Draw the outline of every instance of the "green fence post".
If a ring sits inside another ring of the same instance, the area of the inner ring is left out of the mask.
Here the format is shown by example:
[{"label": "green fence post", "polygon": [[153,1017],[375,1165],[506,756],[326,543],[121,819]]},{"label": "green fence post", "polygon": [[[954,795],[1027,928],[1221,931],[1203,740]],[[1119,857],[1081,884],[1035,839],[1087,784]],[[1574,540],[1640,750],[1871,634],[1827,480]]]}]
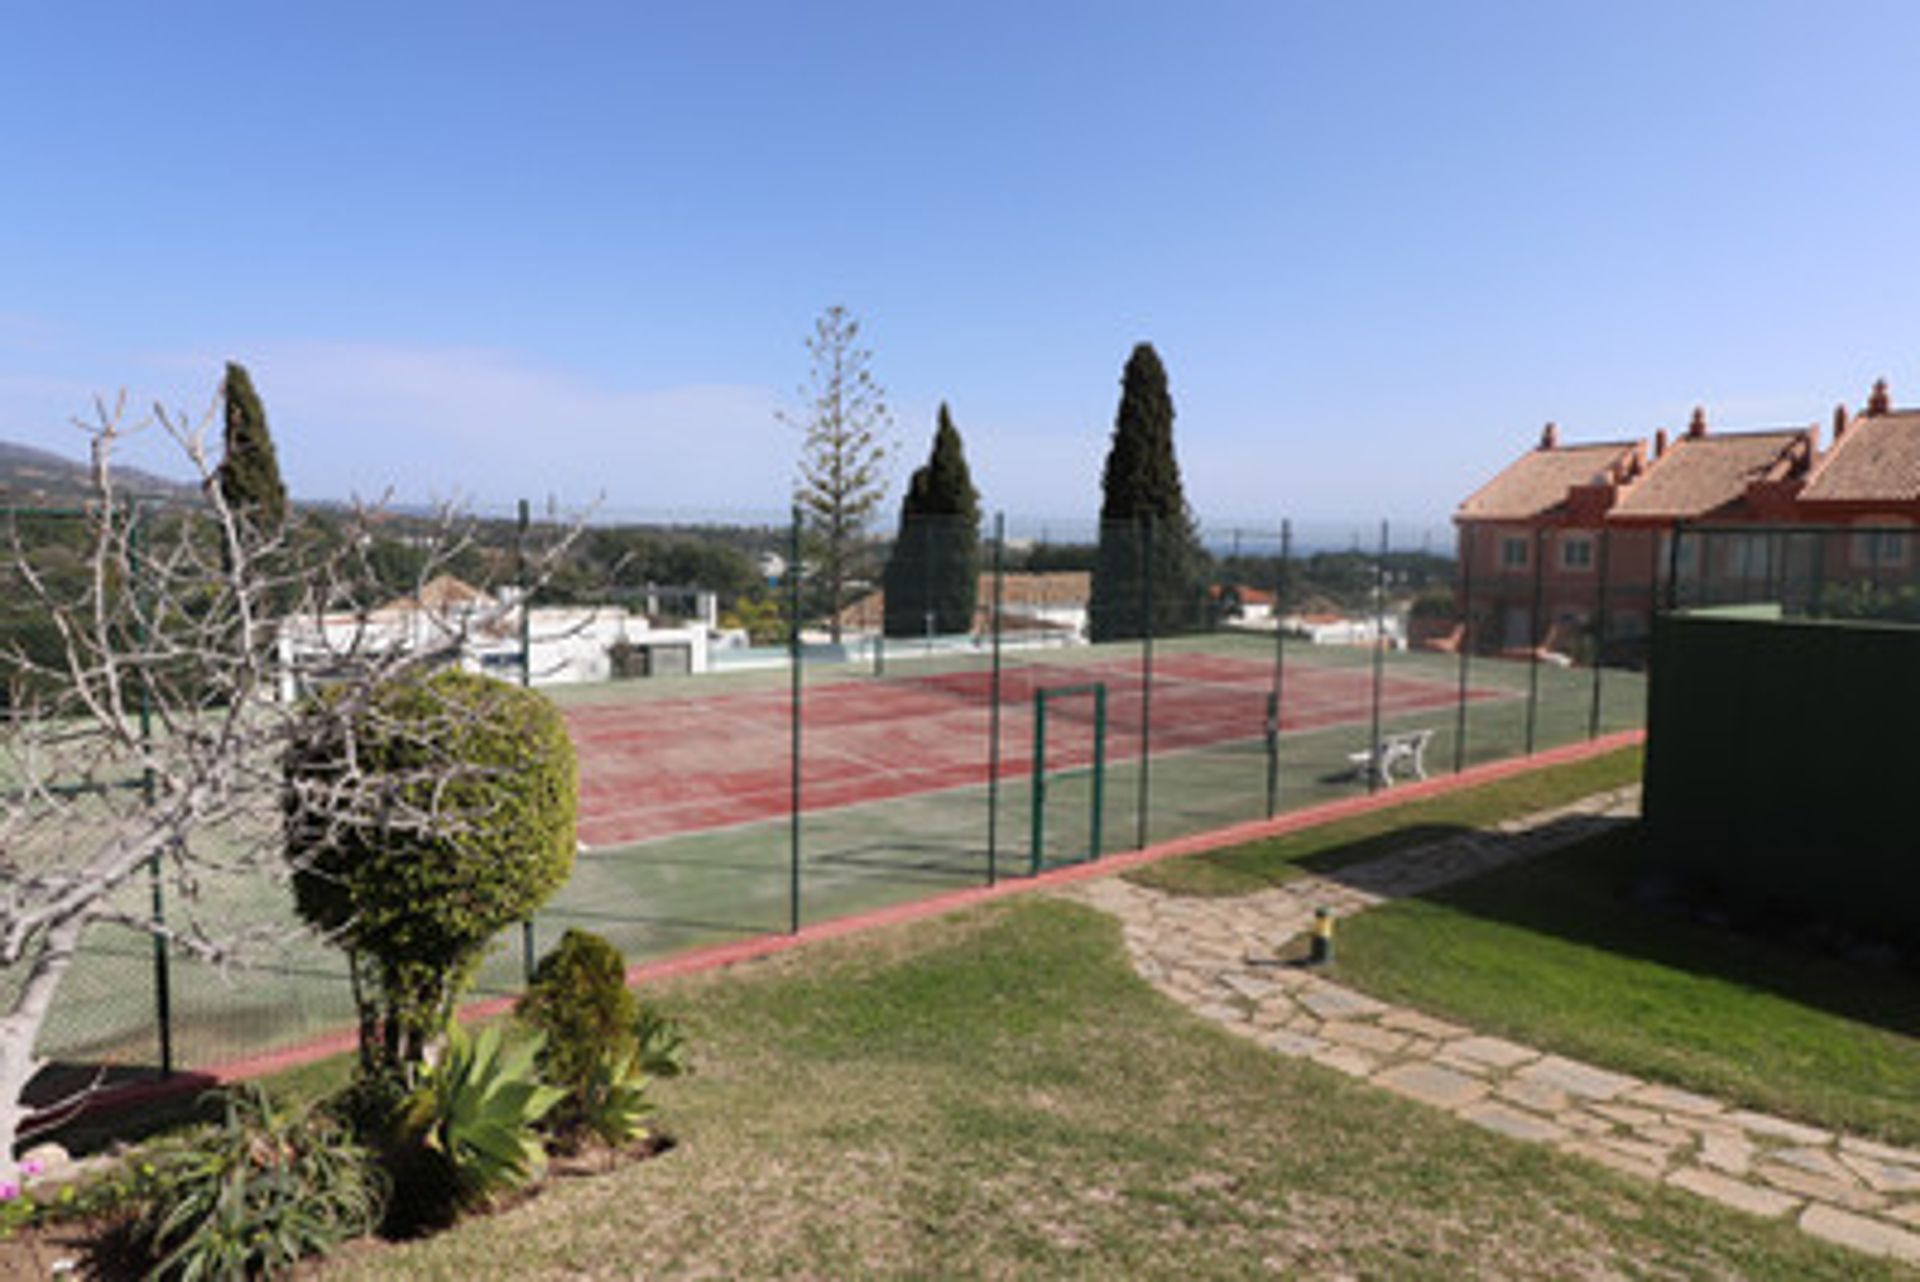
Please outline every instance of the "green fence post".
[{"label": "green fence post", "polygon": [[1043,862],[1046,792],[1046,690],[1040,689],[1035,691],[1031,802],[1030,857],[1029,875],[1039,875]]},{"label": "green fence post", "polygon": [[1376,792],[1383,782],[1383,762],[1380,757],[1385,650],[1387,642],[1385,631],[1386,560],[1389,549],[1389,523],[1383,519],[1381,523],[1380,541],[1375,573],[1375,611],[1376,637],[1373,650],[1369,753],[1372,760],[1369,768],[1368,793]]},{"label": "green fence post", "polygon": [[993,589],[991,627],[991,663],[988,802],[988,886],[997,884],[997,842],[1001,741],[1001,683],[1002,679],[1001,612],[1003,601],[1003,583],[1005,531],[1004,512],[995,515],[992,569]]},{"label": "green fence post", "polygon": [[[519,597],[520,683],[523,688],[531,687],[531,654],[530,591],[526,547],[530,526],[530,508],[528,500],[523,498],[518,501],[515,547],[516,578]],[[534,919],[530,916],[522,925],[523,980],[530,986],[534,978],[536,946]]]},{"label": "green fence post", "polygon": [[1540,616],[1543,602],[1546,529],[1542,527],[1535,531],[1533,542],[1534,579],[1530,618],[1529,688],[1525,727],[1525,754],[1531,756],[1535,749],[1539,675],[1539,656],[1542,643]]},{"label": "green fence post", "polygon": [[796,504],[791,511],[788,575],[789,599],[789,654],[791,677],[790,717],[791,729],[790,756],[790,814],[789,933],[798,934],[801,925],[802,785],[802,657],[800,633],[801,512]]},{"label": "green fence post", "polygon": [[1141,709],[1136,832],[1136,848],[1144,849],[1148,844],[1150,815],[1151,708],[1154,629],[1154,581],[1152,554],[1153,534],[1153,518],[1149,514],[1139,522],[1140,540],[1142,638]]},{"label": "green fence post", "polygon": [[1093,760],[1092,764],[1090,834],[1090,858],[1097,861],[1102,855],[1105,750],[1107,726],[1107,691],[1104,683],[1096,683],[1094,689],[1095,707]]},{"label": "green fence post", "polygon": [[1269,762],[1268,818],[1277,813],[1278,791],[1278,757],[1280,721],[1284,686],[1284,630],[1281,624],[1281,611],[1286,600],[1289,586],[1291,534],[1290,519],[1282,518],[1280,556],[1276,574],[1273,619],[1275,637],[1273,676],[1269,702],[1270,735]]},{"label": "green fence post", "polygon": [[1602,676],[1607,635],[1608,605],[1607,581],[1610,557],[1610,529],[1603,527],[1600,532],[1596,571],[1597,576],[1594,645],[1591,661],[1593,669],[1589,730],[1589,740],[1599,735],[1603,699]]},{"label": "green fence post", "polygon": [[1461,571],[1461,590],[1458,680],[1454,753],[1454,771],[1457,775],[1464,769],[1468,729],[1468,697],[1470,686],[1470,659],[1473,642],[1473,587],[1472,574],[1475,549],[1475,526],[1463,523],[1460,547]]},{"label": "green fence post", "polygon": [[[131,509],[127,533],[132,602],[137,642],[140,650],[140,678],[138,696],[139,734],[143,756],[142,789],[144,802],[151,808],[155,800],[155,774],[152,764],[152,708],[148,648],[150,637],[147,615],[140,605],[139,587],[144,577],[141,550],[141,510],[136,503]],[[162,1077],[171,1077],[174,1071],[170,971],[170,951],[167,945],[164,882],[159,853],[148,860],[152,932],[151,936],[157,1028]]]}]

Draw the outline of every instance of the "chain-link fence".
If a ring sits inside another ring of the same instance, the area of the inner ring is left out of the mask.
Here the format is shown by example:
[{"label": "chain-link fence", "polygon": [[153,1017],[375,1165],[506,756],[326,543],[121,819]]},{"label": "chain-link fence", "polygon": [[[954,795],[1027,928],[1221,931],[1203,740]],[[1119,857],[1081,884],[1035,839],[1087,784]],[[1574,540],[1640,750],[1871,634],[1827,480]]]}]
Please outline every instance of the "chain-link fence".
[{"label": "chain-link fence", "polygon": [[1665,546],[1671,608],[1752,607],[1779,612],[1782,617],[1920,623],[1920,564],[1911,527],[1875,524],[1828,526],[1746,525],[1683,526]]},{"label": "chain-link fence", "polygon": [[[793,523],[638,531],[601,512],[558,564],[534,570],[528,548],[550,544],[563,522],[522,508],[489,521],[458,568],[515,605],[513,624],[473,639],[467,666],[543,689],[563,710],[580,758],[579,850],[570,882],[531,921],[502,939],[478,977],[482,992],[516,992],[535,958],[572,925],[602,933],[634,960],[801,926],[964,887],[981,885],[1641,725],[1649,611],[1684,586],[1666,582],[1675,554],[1658,532],[1461,532],[1456,553],[1381,525],[1349,548],[1298,547],[1289,527],[1222,529],[1178,519],[1106,522],[1069,537],[1012,537],[1003,519],[913,518],[892,538],[829,549]],[[155,952],[133,932],[90,940],[41,1051],[70,1063],[154,1064],[166,1044],[173,1068],[204,1068],[350,1026],[353,1002],[339,953],[297,933],[285,885],[210,888],[208,910],[286,937],[265,959],[230,973]],[[403,541],[387,557],[399,607],[418,572]]]}]

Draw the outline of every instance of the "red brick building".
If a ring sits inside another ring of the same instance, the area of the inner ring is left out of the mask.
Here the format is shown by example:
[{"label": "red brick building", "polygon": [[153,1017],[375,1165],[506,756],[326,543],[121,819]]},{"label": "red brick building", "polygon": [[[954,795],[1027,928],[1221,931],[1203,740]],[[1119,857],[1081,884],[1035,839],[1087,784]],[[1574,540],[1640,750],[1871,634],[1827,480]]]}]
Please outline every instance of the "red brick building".
[{"label": "red brick building", "polygon": [[[1645,635],[1658,592],[1674,574],[1680,582],[1775,581],[1815,584],[1870,567],[1880,574],[1900,572],[1916,555],[1903,529],[1920,522],[1920,410],[1894,410],[1882,380],[1857,418],[1836,410],[1834,444],[1822,453],[1818,425],[1732,432],[1711,431],[1704,411],[1696,410],[1685,432],[1671,442],[1663,429],[1652,439],[1564,445],[1550,423],[1536,446],[1467,498],[1456,511],[1463,585],[1472,601],[1469,640],[1480,651],[1524,652],[1536,646],[1557,654],[1577,655],[1604,615],[1604,637],[1626,645]],[[1833,524],[1868,526],[1853,540],[1791,540],[1782,527]],[[1672,532],[1682,524],[1754,525],[1754,534],[1720,535],[1708,542],[1684,538],[1674,550]]]}]

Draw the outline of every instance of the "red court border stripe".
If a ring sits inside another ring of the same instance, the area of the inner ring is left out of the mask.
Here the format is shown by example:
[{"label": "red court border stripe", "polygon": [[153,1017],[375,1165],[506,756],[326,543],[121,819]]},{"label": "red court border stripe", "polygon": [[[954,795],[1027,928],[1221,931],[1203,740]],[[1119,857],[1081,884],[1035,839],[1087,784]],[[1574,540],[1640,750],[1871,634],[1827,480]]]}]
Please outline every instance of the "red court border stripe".
[{"label": "red court border stripe", "polygon": [[[1109,875],[1158,861],[1291,833],[1402,804],[1459,791],[1557,765],[1573,763],[1645,742],[1645,730],[1637,729],[1468,768],[1462,772],[1323,803],[1264,820],[1247,822],[1171,840],[1143,849],[985,886],[967,888],[805,926],[796,934],[765,935],[696,949],[658,961],[636,964],[626,971],[629,987],[720,969],[878,928],[929,918],[997,899]],[[172,1079],[103,1090],[86,1102],[86,1111],[124,1108],[232,1082],[275,1074],[355,1049],[358,1034],[348,1028],[281,1050],[232,1060],[208,1070],[189,1072]],[[490,1018],[510,1011],[516,998],[498,997],[467,1004],[458,1014],[465,1021]]]}]

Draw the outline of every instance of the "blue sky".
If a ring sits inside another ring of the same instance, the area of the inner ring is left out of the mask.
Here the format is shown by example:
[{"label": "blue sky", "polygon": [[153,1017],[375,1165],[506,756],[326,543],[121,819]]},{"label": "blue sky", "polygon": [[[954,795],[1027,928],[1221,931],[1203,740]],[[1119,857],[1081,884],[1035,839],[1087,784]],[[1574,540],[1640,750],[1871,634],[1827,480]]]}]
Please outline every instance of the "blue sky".
[{"label": "blue sky", "polygon": [[1920,399],[1920,173],[1910,55],[1920,44],[1920,4],[1371,4],[1308,4],[21,5],[0,36],[0,437],[78,453],[69,419],[101,391],[202,410],[229,355],[253,369],[297,494],[591,500],[636,515],[778,510],[789,487],[796,440],[773,416],[807,373],[802,340],[821,307],[840,301],[860,315],[897,411],[898,481],[925,450],[937,402],[951,402],[989,508],[1067,519],[1091,515],[1123,361],[1135,340],[1153,340],[1170,369],[1190,500],[1210,521],[1433,522],[1555,418],[1569,438],[1637,436],[1680,425],[1697,402],[1723,427],[1811,422],[1887,375],[1899,400]]}]

